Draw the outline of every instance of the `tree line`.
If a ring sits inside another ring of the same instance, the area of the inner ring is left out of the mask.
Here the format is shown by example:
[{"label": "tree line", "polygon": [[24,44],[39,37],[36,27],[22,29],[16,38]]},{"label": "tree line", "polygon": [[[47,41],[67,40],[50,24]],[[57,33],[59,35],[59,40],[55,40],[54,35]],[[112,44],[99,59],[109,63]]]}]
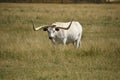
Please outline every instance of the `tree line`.
[{"label": "tree line", "polygon": [[13,2],[18,3],[16,2],[20,3],[18,2],[29,3],[101,3],[110,2],[110,0],[0,0],[0,2]]}]

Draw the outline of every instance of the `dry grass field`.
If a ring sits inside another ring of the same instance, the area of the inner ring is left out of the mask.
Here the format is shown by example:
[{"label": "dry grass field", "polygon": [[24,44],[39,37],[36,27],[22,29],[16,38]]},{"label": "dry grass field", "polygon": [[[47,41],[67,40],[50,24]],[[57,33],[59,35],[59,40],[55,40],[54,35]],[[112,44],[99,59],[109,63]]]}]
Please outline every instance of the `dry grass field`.
[{"label": "dry grass field", "polygon": [[[0,80],[119,80],[120,78],[120,9],[119,11],[120,5],[118,4],[33,4],[21,3],[23,4],[17,3],[0,3]],[[71,20],[72,18],[76,21],[78,21],[82,24],[83,28],[83,35],[81,47],[77,49],[71,44],[68,45],[63,47],[63,45],[53,45],[49,40],[46,32],[40,31],[34,32],[32,28],[31,20],[35,20],[34,21],[36,25],[37,26],[45,24],[50,24],[57,21],[62,21],[66,22]]]}]

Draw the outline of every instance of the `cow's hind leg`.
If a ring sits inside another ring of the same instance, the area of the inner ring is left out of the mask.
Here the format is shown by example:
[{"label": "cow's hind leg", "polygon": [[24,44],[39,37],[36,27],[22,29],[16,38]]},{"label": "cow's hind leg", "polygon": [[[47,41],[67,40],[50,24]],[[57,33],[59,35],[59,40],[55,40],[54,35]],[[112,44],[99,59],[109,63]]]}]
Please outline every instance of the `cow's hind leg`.
[{"label": "cow's hind leg", "polygon": [[76,43],[77,48],[80,46],[81,42],[81,35],[83,34],[79,34],[77,41],[77,45]]},{"label": "cow's hind leg", "polygon": [[76,46],[77,41],[76,39],[73,43],[74,46]]}]

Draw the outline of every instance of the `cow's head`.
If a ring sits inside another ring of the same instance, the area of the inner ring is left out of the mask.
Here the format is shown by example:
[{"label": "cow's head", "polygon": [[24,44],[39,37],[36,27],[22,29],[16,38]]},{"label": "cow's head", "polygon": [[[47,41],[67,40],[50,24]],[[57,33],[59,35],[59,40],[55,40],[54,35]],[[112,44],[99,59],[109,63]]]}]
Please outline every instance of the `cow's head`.
[{"label": "cow's head", "polygon": [[55,25],[46,25],[35,28],[33,21],[32,22],[34,31],[37,31],[43,29],[43,31],[47,31],[48,33],[49,39],[51,39],[55,38],[55,37],[57,33],[60,29],[67,30],[69,29],[72,23],[72,20],[70,23],[67,27],[63,28],[65,27],[59,27]]}]

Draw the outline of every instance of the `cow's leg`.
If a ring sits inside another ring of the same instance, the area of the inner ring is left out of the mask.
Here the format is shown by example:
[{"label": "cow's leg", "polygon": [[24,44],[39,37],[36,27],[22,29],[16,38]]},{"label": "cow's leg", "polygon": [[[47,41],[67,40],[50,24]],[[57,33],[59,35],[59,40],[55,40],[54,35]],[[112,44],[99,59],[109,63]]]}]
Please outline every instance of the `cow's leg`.
[{"label": "cow's leg", "polygon": [[77,41],[76,39],[73,43],[74,47],[75,46],[77,45]]},{"label": "cow's leg", "polygon": [[67,38],[64,38],[63,40],[63,44],[66,45]]},{"label": "cow's leg", "polygon": [[56,44],[56,41],[53,39],[51,40],[53,44]]},{"label": "cow's leg", "polygon": [[81,43],[81,38],[82,34],[83,33],[79,34],[77,41],[77,49],[79,47]]}]

